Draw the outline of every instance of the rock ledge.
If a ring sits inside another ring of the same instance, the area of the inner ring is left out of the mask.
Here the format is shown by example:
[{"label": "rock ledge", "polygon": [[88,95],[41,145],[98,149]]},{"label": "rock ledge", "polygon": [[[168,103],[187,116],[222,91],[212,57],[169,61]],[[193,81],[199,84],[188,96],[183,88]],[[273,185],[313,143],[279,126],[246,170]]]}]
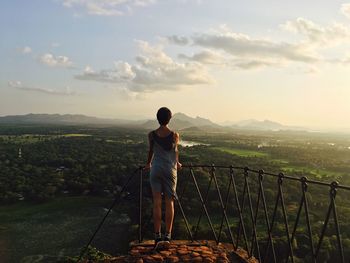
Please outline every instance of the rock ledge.
[{"label": "rock ledge", "polygon": [[115,257],[103,262],[124,263],[131,262],[144,263],[165,262],[163,263],[178,262],[196,262],[213,263],[211,262],[226,263],[230,262],[239,263],[259,263],[254,257],[249,258],[247,252],[240,248],[234,251],[232,244],[222,243],[217,244],[213,241],[204,240],[200,241],[176,240],[172,241],[169,247],[161,249],[156,251],[153,249],[154,245],[154,240],[149,240],[141,243],[135,241],[130,243],[130,250],[128,255]]}]

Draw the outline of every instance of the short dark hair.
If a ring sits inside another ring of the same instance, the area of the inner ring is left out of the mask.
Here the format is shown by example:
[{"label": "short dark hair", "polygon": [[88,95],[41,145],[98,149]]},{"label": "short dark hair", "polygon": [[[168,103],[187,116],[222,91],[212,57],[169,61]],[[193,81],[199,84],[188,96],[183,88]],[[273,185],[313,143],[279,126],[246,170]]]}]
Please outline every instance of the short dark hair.
[{"label": "short dark hair", "polygon": [[166,107],[161,107],[157,112],[157,119],[160,125],[167,125],[169,122],[172,116],[171,110]]}]

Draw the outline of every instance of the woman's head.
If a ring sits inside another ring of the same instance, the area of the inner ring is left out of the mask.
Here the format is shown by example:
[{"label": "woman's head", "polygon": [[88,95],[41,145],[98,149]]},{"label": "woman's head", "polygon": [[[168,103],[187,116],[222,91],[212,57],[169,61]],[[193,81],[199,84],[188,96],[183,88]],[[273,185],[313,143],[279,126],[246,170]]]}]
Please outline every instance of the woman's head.
[{"label": "woman's head", "polygon": [[166,107],[163,107],[159,109],[157,113],[157,119],[160,125],[167,125],[169,122],[172,116],[172,114],[170,110]]}]

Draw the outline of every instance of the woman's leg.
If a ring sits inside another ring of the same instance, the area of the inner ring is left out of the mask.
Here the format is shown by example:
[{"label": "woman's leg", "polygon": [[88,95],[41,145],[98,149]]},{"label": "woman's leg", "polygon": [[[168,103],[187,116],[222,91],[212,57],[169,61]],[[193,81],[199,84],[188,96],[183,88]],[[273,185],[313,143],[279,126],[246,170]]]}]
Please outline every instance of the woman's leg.
[{"label": "woman's leg", "polygon": [[166,232],[167,234],[171,234],[173,225],[174,213],[174,201],[173,197],[165,196],[166,214],[165,218],[166,228]]},{"label": "woman's leg", "polygon": [[153,192],[153,214],[154,228],[154,232],[156,233],[160,233],[161,231],[161,211],[162,201],[162,197],[160,192]]}]

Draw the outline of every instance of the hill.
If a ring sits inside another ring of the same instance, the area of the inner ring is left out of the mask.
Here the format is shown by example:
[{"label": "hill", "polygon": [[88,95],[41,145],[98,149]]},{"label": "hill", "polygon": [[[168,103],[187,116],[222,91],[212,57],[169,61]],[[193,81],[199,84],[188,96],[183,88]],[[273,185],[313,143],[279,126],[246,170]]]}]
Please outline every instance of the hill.
[{"label": "hill", "polygon": [[[95,125],[118,126],[149,130],[157,128],[158,124],[157,120],[129,120],[123,119],[101,118],[79,114],[35,114],[31,113],[24,115],[12,115],[0,117],[0,124],[38,124],[75,125]],[[220,125],[208,119],[199,116],[195,117],[191,117],[183,113],[175,113],[170,123],[170,127],[176,130],[189,131],[220,132],[225,132],[235,130],[243,130],[276,131],[285,130],[296,131],[307,130],[299,127],[287,126],[273,121],[267,120],[259,121],[254,119],[244,120],[237,122],[227,122]]]}]

